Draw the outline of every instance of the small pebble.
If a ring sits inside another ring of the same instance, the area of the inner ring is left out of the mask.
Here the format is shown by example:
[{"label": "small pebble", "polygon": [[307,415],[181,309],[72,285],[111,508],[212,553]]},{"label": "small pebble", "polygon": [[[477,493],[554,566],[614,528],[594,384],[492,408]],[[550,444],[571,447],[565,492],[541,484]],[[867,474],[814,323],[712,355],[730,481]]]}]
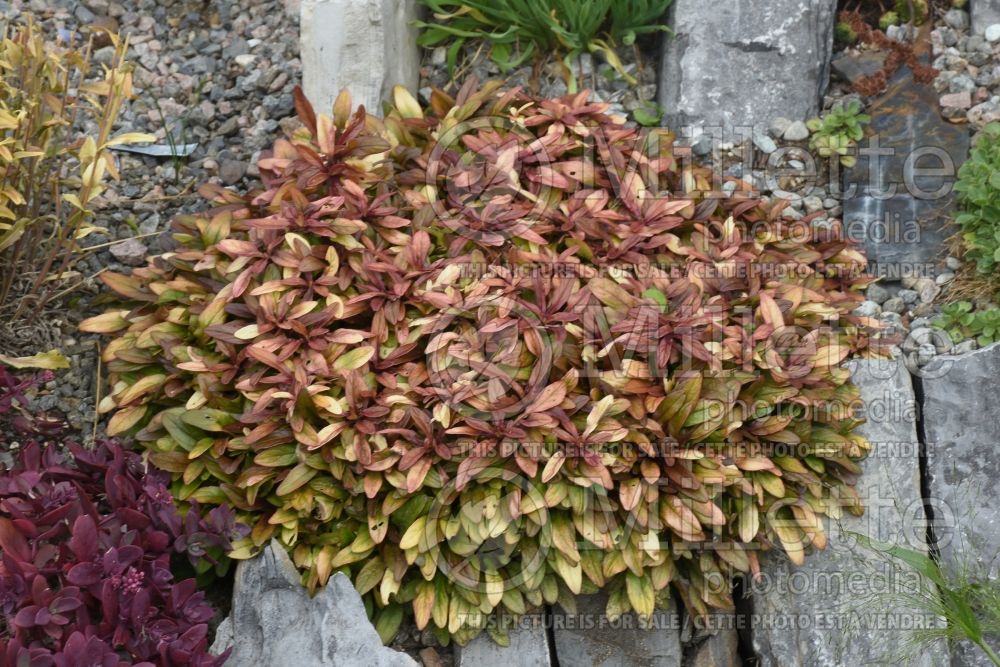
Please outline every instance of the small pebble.
[{"label": "small pebble", "polygon": [[764,134],[756,133],[753,137],[753,143],[762,153],[769,154],[777,150],[777,146],[773,139]]},{"label": "small pebble", "polygon": [[883,311],[897,313],[902,313],[905,309],[906,305],[902,298],[894,297],[885,301],[882,307]]},{"label": "small pebble", "polygon": [[986,28],[984,35],[985,38],[988,42],[993,43],[1000,41],[1000,24],[992,24]]},{"label": "small pebble", "polygon": [[949,283],[954,280],[955,274],[951,272],[943,272],[935,278],[936,285],[941,286],[945,285]]},{"label": "small pebble", "polygon": [[145,260],[148,249],[142,242],[134,238],[130,238],[124,242],[112,245],[109,250],[110,254],[118,261],[128,266],[139,266],[145,263]]},{"label": "small pebble", "polygon": [[891,297],[889,290],[877,282],[868,287],[866,294],[867,299],[878,304],[881,304]]},{"label": "small pebble", "polygon": [[882,310],[879,304],[873,301],[866,300],[853,311],[854,314],[861,317],[876,317],[881,314]]},{"label": "small pebble", "polygon": [[793,124],[791,120],[783,117],[777,117],[770,123],[769,132],[773,138],[783,137],[790,126]]},{"label": "small pebble", "polygon": [[781,136],[788,141],[803,141],[809,138],[810,133],[804,122],[800,121],[795,121],[790,123]]}]

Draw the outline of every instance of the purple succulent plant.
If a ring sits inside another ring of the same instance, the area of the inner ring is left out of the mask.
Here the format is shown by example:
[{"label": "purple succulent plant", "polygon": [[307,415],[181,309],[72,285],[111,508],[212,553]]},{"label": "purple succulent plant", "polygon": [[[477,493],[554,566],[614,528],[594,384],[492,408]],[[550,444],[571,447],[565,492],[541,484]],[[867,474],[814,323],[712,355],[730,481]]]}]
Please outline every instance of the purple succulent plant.
[{"label": "purple succulent plant", "polygon": [[0,476],[0,667],[119,667],[127,664],[154,667],[219,667],[227,657],[208,654],[208,621],[215,615],[193,577],[175,582],[173,573],[179,565],[202,574],[221,564],[232,539],[246,529],[235,525],[232,511],[223,506],[204,514],[195,504],[182,516],[172,501],[164,473],[147,469],[140,457],[115,441],[105,441],[88,450],[69,442],[72,460],[66,460],[56,449],[29,442],[20,452],[16,466]]}]

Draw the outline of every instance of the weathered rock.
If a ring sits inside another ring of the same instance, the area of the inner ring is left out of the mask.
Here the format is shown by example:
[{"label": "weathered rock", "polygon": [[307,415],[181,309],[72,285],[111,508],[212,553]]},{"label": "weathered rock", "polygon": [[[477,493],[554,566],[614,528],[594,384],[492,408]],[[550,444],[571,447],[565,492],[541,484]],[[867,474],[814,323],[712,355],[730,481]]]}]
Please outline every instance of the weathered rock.
[{"label": "weathered rock", "polygon": [[[997,456],[997,436],[1000,431],[1000,343],[959,356],[939,356],[924,368],[923,389],[924,428],[928,463],[928,487],[933,504],[935,537],[946,568],[956,572],[966,571],[972,578],[1000,576],[1000,568],[996,556],[1000,549],[1000,460]],[[960,646],[952,654],[952,666],[984,666],[992,664],[976,649]],[[986,640],[996,647],[998,637]]]},{"label": "weathered rock", "polygon": [[595,667],[679,667],[682,659],[678,614],[675,608],[657,609],[648,628],[640,628],[638,619],[632,612],[613,622],[606,615],[607,596],[600,594],[577,596],[577,614],[569,614],[560,609],[555,612],[554,625],[555,650],[560,665],[583,665]]},{"label": "weathered rock", "polygon": [[970,20],[967,12],[962,9],[954,8],[947,11],[944,16],[945,23],[956,30],[964,31],[968,29]]},{"label": "weathered rock", "polygon": [[738,128],[750,127],[764,134],[775,117],[806,118],[816,115],[827,82],[836,0],[770,0],[766,3],[743,0],[710,4],[701,0],[674,0],[668,22],[675,34],[664,39],[660,77],[659,101],[668,111],[668,125],[677,129],[690,125],[722,128],[725,137]]},{"label": "weathered rock", "polygon": [[858,53],[846,53],[831,62],[832,72],[847,82],[851,83],[874,74],[884,66],[887,55],[884,51],[865,51]]},{"label": "weathered rock", "polygon": [[415,92],[419,84],[419,54],[416,42],[417,30],[412,24],[418,17],[417,0],[303,0],[301,7],[301,35],[300,39],[304,92],[317,110],[328,114],[338,93],[345,87],[350,91],[355,105],[363,104],[369,112],[378,113],[381,109],[381,102],[398,83]]},{"label": "weathered rock", "polygon": [[220,177],[225,185],[233,185],[240,181],[246,173],[248,166],[246,162],[239,160],[223,159],[220,170]]},{"label": "weathered rock", "polygon": [[239,563],[236,574],[231,615],[220,624],[212,651],[218,654],[231,645],[235,648],[225,665],[235,667],[370,667],[416,667],[416,663],[408,656],[385,647],[367,617],[360,597],[347,577],[339,573],[332,577],[324,588],[312,599],[299,582],[299,575],[284,549],[273,541],[258,558]]},{"label": "weathered rock", "polygon": [[[709,636],[696,646],[690,659],[689,667],[740,667],[743,663],[742,659],[739,654],[739,638],[734,626],[718,628],[715,633]],[[733,615],[729,615],[724,618],[732,619]]]},{"label": "weathered rock", "polygon": [[110,246],[109,252],[121,263],[130,266],[139,266],[145,263],[145,258],[148,251],[147,246],[137,239],[131,238],[123,242]]},{"label": "weathered rock", "polygon": [[868,287],[866,294],[866,298],[878,304],[882,304],[891,297],[891,292],[881,284],[875,283]]},{"label": "weathered rock", "polygon": [[885,93],[874,100],[868,112],[873,119],[860,146],[857,165],[844,171],[843,219],[850,236],[863,242],[873,270],[893,280],[914,271],[928,273],[941,252],[945,239],[954,232],[945,227],[951,216],[954,183],[958,167],[965,161],[969,147],[968,128],[950,123],[940,116],[937,93],[932,85],[916,83],[908,66],[901,66],[892,79]]},{"label": "weathered rock", "polygon": [[[853,380],[860,388],[868,420],[861,430],[873,445],[873,454],[862,463],[864,472],[856,488],[867,510],[862,518],[845,513],[838,522],[826,526],[829,542],[827,549],[808,555],[804,565],[797,568],[773,552],[762,560],[763,583],[750,583],[754,610],[751,641],[763,667],[828,667],[899,662],[913,631],[882,626],[878,623],[917,621],[932,625],[936,620],[915,609],[892,607],[883,588],[900,579],[891,577],[889,566],[845,533],[856,532],[887,542],[925,551],[925,524],[920,490],[919,445],[915,424],[916,404],[909,374],[899,361],[858,361],[853,364]],[[944,664],[940,648],[921,653],[907,664],[932,667]],[[869,571],[858,569],[865,562]]]},{"label": "weathered rock", "polygon": [[510,644],[506,647],[498,645],[485,633],[480,635],[463,647],[456,647],[457,667],[550,667],[552,662],[549,652],[548,640],[544,624],[530,622],[531,617],[524,617],[519,628],[510,633]]}]

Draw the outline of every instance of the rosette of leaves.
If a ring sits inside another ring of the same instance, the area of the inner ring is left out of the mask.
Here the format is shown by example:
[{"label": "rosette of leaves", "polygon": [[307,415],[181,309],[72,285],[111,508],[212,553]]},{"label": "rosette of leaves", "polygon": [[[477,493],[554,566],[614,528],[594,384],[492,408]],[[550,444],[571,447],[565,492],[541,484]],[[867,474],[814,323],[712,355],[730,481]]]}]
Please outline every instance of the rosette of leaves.
[{"label": "rosette of leaves", "polygon": [[15,468],[0,475],[0,665],[80,665],[168,667],[222,665],[229,652],[215,658],[207,650],[208,622],[215,613],[198,590],[195,577],[176,581],[173,574],[186,570],[202,572],[226,565],[223,555],[229,548],[234,527],[232,510],[221,506],[203,514],[193,505],[181,516],[165,484],[170,478],[161,472],[148,471],[137,453],[125,450],[115,441],[105,441],[90,451],[68,442],[73,459],[64,458],[56,447],[30,442],[20,451]]},{"label": "rosette of leaves", "polygon": [[1000,308],[992,307],[984,310],[974,311],[974,304],[968,301],[958,301],[943,306],[941,317],[935,320],[934,324],[947,332],[953,341],[957,343],[969,338],[974,338],[981,347],[985,347],[1000,339]]},{"label": "rosette of leaves", "polygon": [[[154,463],[174,474],[173,492],[183,501],[231,504],[253,532],[234,546],[233,557],[248,558],[274,537],[287,546],[311,589],[339,571],[350,575],[387,642],[407,613],[442,639],[470,640],[495,613],[517,615],[548,602],[572,607],[575,593],[609,590],[609,614],[649,613],[674,588],[695,615],[731,606],[730,576],[758,570],[758,549],[776,547],[800,564],[808,547],[825,545],[822,518],[862,509],[853,487],[867,446],[849,409],[859,397],[840,361],[868,349],[873,321],[850,314],[862,300],[865,260],[838,225],[784,219],[783,206],[748,198],[706,199],[711,173],[677,163],[668,131],[627,128],[584,94],[545,101],[469,81],[454,99],[436,90],[426,110],[401,88],[383,120],[353,110],[345,93],[325,117],[296,96],[302,127],[259,160],[263,188],[243,196],[211,186],[201,189],[215,207],[173,222],[177,247],[129,275],[102,274],[124,305],[84,323],[83,329],[116,335],[103,353],[113,387],[99,409],[111,415],[110,433],[134,433]],[[502,623],[489,630],[503,642]]]},{"label": "rosette of leaves", "polygon": [[856,164],[857,159],[853,154],[857,144],[864,136],[864,125],[870,122],[870,116],[861,112],[862,108],[859,101],[851,100],[848,104],[838,103],[821,116],[807,121],[807,127],[812,133],[809,147],[822,157],[838,159],[843,166],[850,167]]}]

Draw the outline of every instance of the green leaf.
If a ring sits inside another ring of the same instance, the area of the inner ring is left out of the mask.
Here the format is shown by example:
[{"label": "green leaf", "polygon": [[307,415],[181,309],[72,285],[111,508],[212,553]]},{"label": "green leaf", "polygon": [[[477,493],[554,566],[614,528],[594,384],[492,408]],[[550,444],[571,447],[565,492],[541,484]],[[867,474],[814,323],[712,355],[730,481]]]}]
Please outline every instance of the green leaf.
[{"label": "green leaf", "polygon": [[375,627],[383,643],[388,644],[394,639],[400,628],[403,617],[403,609],[401,605],[396,604],[392,604],[379,611],[376,616]]},{"label": "green leaf", "polygon": [[279,497],[293,492],[301,487],[314,477],[318,471],[304,463],[301,463],[292,468],[277,488],[276,493]]},{"label": "green leaf", "polygon": [[366,364],[374,355],[375,351],[374,347],[368,346],[362,346],[344,354],[339,357],[334,361],[333,368],[337,370],[355,370],[360,368]]},{"label": "green leaf", "polygon": [[206,408],[196,410],[184,411],[181,418],[185,423],[205,431],[224,431],[226,426],[234,421],[234,417],[230,414],[223,411]]}]

